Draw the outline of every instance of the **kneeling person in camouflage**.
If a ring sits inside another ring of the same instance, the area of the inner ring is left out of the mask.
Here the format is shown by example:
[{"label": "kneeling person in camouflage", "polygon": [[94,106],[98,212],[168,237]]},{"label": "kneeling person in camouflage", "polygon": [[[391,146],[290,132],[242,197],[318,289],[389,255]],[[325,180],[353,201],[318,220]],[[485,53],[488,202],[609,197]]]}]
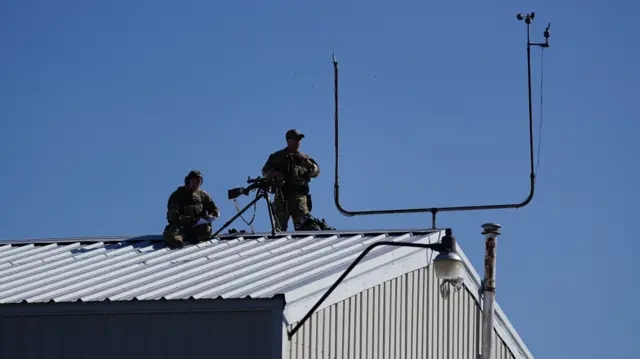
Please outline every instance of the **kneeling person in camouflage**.
[{"label": "kneeling person in camouflage", "polygon": [[281,231],[287,231],[289,218],[292,217],[295,230],[314,230],[331,229],[324,220],[319,221],[310,214],[312,206],[309,184],[312,178],[316,178],[320,172],[319,166],[315,160],[299,150],[301,141],[305,136],[297,130],[292,129],[286,132],[287,147],[271,154],[262,169],[262,176],[266,178],[276,178],[284,180],[284,186],[276,192],[273,207],[277,227]]},{"label": "kneeling person in camouflage", "polygon": [[209,239],[212,234],[212,227],[210,223],[206,223],[194,226],[200,219],[210,220],[220,216],[220,212],[209,194],[200,188],[203,182],[203,178],[200,171],[191,171],[185,178],[184,185],[177,188],[170,196],[168,201],[167,216],[168,224],[165,228],[163,238],[170,248],[178,248],[183,246],[185,241],[195,243]]}]

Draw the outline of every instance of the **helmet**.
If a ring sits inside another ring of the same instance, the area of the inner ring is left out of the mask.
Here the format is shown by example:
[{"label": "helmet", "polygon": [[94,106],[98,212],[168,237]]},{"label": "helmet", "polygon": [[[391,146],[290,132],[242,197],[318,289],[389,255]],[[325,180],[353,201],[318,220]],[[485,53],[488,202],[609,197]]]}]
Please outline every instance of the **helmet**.
[{"label": "helmet", "polygon": [[201,181],[203,181],[203,176],[202,176],[200,171],[196,170],[191,170],[185,178],[184,181],[185,181],[185,185],[188,184],[189,180],[192,178],[200,178]]}]

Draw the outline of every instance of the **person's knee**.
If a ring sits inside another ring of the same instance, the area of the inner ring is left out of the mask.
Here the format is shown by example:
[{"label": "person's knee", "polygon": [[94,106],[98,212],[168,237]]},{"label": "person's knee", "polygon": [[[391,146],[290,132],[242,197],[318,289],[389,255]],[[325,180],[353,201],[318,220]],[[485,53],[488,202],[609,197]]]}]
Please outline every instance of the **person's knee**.
[{"label": "person's knee", "polygon": [[296,199],[295,207],[294,205],[294,207],[297,213],[300,217],[304,216],[310,213],[310,210],[307,196],[301,196]]},{"label": "person's knee", "polygon": [[166,226],[163,235],[163,239],[166,244],[171,248],[178,248],[184,246],[184,239],[181,233],[179,228],[174,227],[170,226]]},{"label": "person's knee", "polygon": [[294,221],[301,223],[304,221],[304,217],[310,213],[307,203],[306,196],[296,198],[291,204],[292,210],[292,216],[294,217]]}]

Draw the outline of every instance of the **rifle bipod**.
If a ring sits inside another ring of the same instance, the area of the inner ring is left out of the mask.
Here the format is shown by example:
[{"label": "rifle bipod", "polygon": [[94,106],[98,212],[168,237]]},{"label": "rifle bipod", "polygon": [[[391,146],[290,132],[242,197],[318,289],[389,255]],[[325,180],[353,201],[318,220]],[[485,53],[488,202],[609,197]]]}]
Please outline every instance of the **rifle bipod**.
[{"label": "rifle bipod", "polygon": [[257,193],[255,198],[229,220],[219,229],[210,237],[215,238],[253,205],[255,205],[260,199],[264,198],[267,203],[267,206],[272,230],[271,232],[274,237],[276,233],[275,217],[272,208],[272,204],[267,191],[260,189]]}]

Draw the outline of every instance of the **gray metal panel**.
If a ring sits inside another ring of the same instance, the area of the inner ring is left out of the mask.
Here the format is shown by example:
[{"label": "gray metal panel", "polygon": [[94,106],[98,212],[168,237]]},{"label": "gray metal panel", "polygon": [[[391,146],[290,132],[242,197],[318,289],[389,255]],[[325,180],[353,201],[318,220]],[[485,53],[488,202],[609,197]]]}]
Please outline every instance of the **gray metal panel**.
[{"label": "gray metal panel", "polygon": [[[406,274],[369,289],[315,313],[287,344],[283,357],[288,359],[313,358],[369,358],[374,359],[401,358],[476,359],[480,353],[481,333],[481,308],[466,287],[457,292],[450,290],[447,298],[442,297],[439,281],[430,266]],[[496,359],[516,359],[496,332]],[[291,323],[290,329],[297,323]]]},{"label": "gray metal panel", "polygon": [[282,354],[281,337],[283,298],[255,300],[166,301],[115,303],[62,303],[3,305],[0,317],[0,358],[23,359],[86,359],[134,359],[147,358],[188,359],[207,358],[280,358]]}]

